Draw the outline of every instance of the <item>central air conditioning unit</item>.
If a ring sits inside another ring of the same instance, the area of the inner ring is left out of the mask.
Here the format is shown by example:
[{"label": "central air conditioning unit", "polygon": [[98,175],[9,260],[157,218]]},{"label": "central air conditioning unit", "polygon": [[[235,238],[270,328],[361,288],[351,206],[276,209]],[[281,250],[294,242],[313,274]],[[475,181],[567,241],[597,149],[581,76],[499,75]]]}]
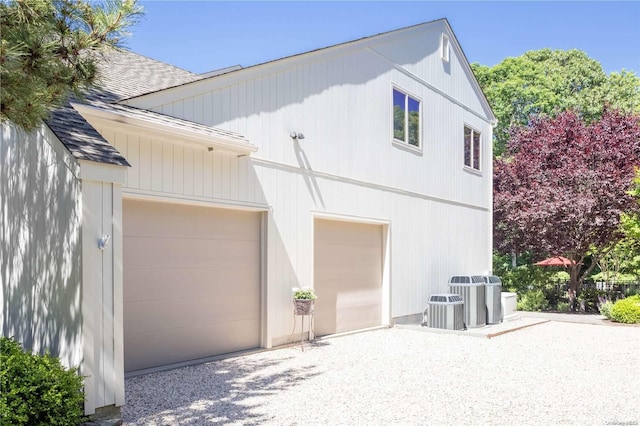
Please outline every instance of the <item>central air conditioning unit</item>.
[{"label": "central air conditioning unit", "polygon": [[483,277],[479,276],[452,276],[448,284],[450,293],[459,294],[462,298],[464,302],[464,319],[466,326],[470,328],[486,326],[486,317],[485,286],[485,281]]},{"label": "central air conditioning unit", "polygon": [[464,307],[462,298],[457,294],[433,294],[429,299],[428,306],[423,313],[423,319],[422,326],[427,326],[431,328],[436,328],[452,330],[465,330],[464,315]]},{"label": "central air conditioning unit", "polygon": [[498,276],[488,275],[483,275],[482,277],[485,282],[485,298],[487,313],[487,324],[496,324],[502,322],[504,317],[503,312],[501,299],[502,291],[502,285],[501,280]]}]

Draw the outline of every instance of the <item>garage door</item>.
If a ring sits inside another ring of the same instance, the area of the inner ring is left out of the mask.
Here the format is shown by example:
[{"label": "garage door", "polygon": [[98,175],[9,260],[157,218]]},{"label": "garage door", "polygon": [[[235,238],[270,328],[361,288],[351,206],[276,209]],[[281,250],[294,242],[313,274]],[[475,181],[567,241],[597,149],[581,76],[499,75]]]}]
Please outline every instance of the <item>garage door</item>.
[{"label": "garage door", "polygon": [[260,342],[260,213],[129,200],[125,200],[123,206],[124,262],[124,350],[125,372],[258,347]]},{"label": "garage door", "polygon": [[326,220],[315,220],[314,272],[314,285],[318,298],[315,309],[315,333],[320,336],[381,325],[382,313],[382,226],[376,225]]}]

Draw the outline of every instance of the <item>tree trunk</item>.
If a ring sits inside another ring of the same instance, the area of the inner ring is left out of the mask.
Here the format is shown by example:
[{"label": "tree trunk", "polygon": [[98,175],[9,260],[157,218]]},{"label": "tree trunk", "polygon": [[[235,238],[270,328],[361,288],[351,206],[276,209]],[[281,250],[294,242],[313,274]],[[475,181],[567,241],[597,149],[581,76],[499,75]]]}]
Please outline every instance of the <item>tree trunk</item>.
[{"label": "tree trunk", "polygon": [[580,282],[578,276],[581,264],[577,263],[573,263],[569,268],[570,279],[569,286],[569,302],[571,311],[574,312],[577,310],[576,302],[577,292],[579,288]]}]

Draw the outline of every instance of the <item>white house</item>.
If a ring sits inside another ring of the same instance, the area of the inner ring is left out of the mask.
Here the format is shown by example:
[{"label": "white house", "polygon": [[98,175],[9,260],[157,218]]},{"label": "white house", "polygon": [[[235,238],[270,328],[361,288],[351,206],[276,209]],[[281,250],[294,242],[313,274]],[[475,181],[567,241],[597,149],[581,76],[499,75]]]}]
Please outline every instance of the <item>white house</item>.
[{"label": "white house", "polygon": [[313,333],[324,335],[384,326],[411,319],[422,312],[431,293],[446,291],[450,275],[490,273],[492,246],[492,182],[491,139],[495,118],[447,21],[442,19],[250,67],[198,75],[125,51],[112,52],[104,63],[103,89],[59,111],[36,133],[25,135],[5,123],[0,144],[2,223],[2,334],[14,336],[34,350],[53,349],[68,365],[79,365],[86,378],[86,412],[124,403],[124,374],[250,349],[274,347],[299,338],[301,329],[293,314],[291,288],[311,285],[318,292]]}]

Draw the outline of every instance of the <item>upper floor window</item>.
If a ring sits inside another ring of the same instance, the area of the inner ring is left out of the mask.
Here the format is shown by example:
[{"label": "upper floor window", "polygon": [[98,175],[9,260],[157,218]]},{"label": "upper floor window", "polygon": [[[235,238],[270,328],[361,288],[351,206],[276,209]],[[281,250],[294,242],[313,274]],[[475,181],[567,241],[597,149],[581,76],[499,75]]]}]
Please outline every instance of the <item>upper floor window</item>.
[{"label": "upper floor window", "polygon": [[416,98],[400,90],[393,88],[393,137],[395,141],[406,143],[415,147],[420,147],[420,124],[421,120],[420,107],[421,102]]},{"label": "upper floor window", "polygon": [[475,130],[469,127],[465,126],[464,129],[464,165],[468,167],[472,168],[476,170],[480,170],[481,142],[481,134]]}]

